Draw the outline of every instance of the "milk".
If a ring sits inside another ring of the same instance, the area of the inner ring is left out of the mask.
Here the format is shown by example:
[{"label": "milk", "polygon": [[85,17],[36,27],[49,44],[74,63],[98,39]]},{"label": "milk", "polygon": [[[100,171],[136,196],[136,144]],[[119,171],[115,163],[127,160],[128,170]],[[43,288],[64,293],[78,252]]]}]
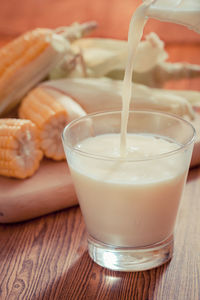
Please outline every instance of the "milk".
[{"label": "milk", "polygon": [[129,107],[131,99],[132,93],[132,74],[135,62],[135,59],[139,43],[142,37],[143,31],[146,21],[146,17],[148,8],[152,1],[146,1],[145,3],[138,7],[135,13],[132,17],[129,27],[128,40],[128,57],[126,65],[123,83],[122,94],[122,112],[121,131],[120,152],[122,157],[126,156],[126,134],[127,130],[128,118]]},{"label": "milk", "polygon": [[[68,160],[71,173],[81,208],[88,231],[91,236],[101,242],[112,245],[122,247],[138,247],[155,244],[167,238],[172,234],[176,216],[186,175],[186,172],[181,161],[178,157],[173,158],[166,157],[161,159],[155,160],[156,155],[165,153],[177,149],[179,145],[159,137],[155,137],[151,135],[127,134],[127,156],[124,161],[119,154],[120,134],[104,134],[98,136],[86,139],[77,145],[76,149],[89,153],[102,156],[102,160],[93,158],[73,152],[68,156]],[[107,161],[104,156],[112,158]],[[148,162],[145,160],[149,158]]]}]

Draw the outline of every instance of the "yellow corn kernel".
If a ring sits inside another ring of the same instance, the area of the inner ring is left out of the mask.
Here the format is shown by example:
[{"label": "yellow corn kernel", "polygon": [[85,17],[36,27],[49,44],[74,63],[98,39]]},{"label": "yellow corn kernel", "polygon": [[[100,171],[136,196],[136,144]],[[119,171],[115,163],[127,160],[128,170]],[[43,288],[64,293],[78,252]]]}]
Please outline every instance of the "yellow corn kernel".
[{"label": "yellow corn kernel", "polygon": [[19,70],[24,66],[34,60],[38,56],[49,46],[49,42],[47,40],[48,35],[50,35],[50,31],[47,29],[36,29],[36,30],[28,32],[6,45],[0,49],[0,58],[1,56],[0,64],[0,96],[6,93],[6,90],[2,88],[7,84],[9,79]]},{"label": "yellow corn kernel", "polygon": [[29,120],[15,119],[5,119],[0,119],[0,175],[9,177],[22,178],[26,178],[34,174],[37,169],[39,168],[40,162],[43,156],[42,152],[39,148],[38,131],[36,125]]},{"label": "yellow corn kernel", "polygon": [[57,61],[61,54],[54,49],[51,44],[54,33],[52,30],[46,29],[39,29],[39,28],[22,35],[0,49],[0,58],[1,56],[0,65],[0,115],[4,115],[15,106],[26,93],[36,84],[44,78],[53,64]]},{"label": "yellow corn kernel", "polygon": [[67,122],[67,117],[68,117],[66,109],[49,94],[41,88],[36,88],[29,93],[22,101],[21,105],[19,109],[19,117],[24,119],[28,119],[37,125],[39,130],[40,146],[46,156],[53,159],[58,160],[64,159],[65,157],[61,139],[61,133]]}]

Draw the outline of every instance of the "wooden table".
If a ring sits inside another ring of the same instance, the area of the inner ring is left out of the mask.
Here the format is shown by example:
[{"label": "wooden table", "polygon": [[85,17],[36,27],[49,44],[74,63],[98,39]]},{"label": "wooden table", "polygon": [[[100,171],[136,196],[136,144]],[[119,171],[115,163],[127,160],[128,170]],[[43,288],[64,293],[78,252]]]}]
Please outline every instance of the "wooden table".
[{"label": "wooden table", "polygon": [[[116,272],[104,269],[92,262],[87,253],[87,235],[83,219],[78,206],[22,223],[6,225],[0,225],[0,299],[5,300],[26,299],[24,300],[57,299],[113,299],[130,299],[187,300],[200,300],[200,185],[200,167],[190,170],[181,205],[175,231],[175,245],[174,256],[171,262],[150,271],[130,273]],[[51,0],[38,3],[40,9],[36,12],[36,1],[32,0],[28,1],[2,0],[1,5],[0,40],[1,44],[23,31],[38,26],[60,26],[66,16],[66,24],[76,20],[97,19],[102,23],[96,35],[101,36],[111,36],[126,39],[129,16],[136,5],[136,1],[127,1],[124,7],[121,1],[101,1],[93,3],[95,1],[58,1],[56,7]],[[200,50],[199,37],[182,29],[172,30],[170,39],[169,31],[155,23],[152,28],[166,38],[171,61],[182,60],[200,64]],[[183,80],[175,87],[193,89],[199,89],[199,78],[190,82]],[[57,17],[53,18],[48,14],[53,5]],[[68,19],[64,12],[64,7],[69,9]],[[174,87],[175,83],[170,83],[167,87]],[[112,7],[113,15],[109,12]]]}]

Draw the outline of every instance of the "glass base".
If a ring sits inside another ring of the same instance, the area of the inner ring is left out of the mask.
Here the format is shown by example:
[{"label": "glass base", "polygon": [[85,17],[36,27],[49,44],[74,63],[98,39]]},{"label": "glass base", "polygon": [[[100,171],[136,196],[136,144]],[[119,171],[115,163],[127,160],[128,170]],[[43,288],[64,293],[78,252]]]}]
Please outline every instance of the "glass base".
[{"label": "glass base", "polygon": [[165,263],[171,259],[173,252],[173,234],[169,238],[161,242],[147,247],[137,248],[127,248],[113,247],[109,245],[100,242],[89,236],[88,241],[88,251],[91,258],[99,265],[106,268],[117,271],[125,271],[129,272],[134,271],[142,271],[154,268],[159,266]]}]

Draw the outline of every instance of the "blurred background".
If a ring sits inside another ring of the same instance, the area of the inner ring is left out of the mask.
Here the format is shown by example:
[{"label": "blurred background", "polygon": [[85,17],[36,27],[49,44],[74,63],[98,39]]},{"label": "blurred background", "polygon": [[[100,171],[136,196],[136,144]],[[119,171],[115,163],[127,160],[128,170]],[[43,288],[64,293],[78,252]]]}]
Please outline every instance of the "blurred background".
[{"label": "blurred background", "polygon": [[[30,29],[37,27],[45,27],[54,28],[60,26],[65,26],[75,22],[82,22],[90,20],[96,20],[99,25],[98,29],[93,33],[93,36],[108,37],[123,39],[127,39],[128,26],[131,16],[142,0],[57,0],[0,0],[0,40],[5,42]],[[168,43],[200,43],[200,35],[178,25],[163,23],[154,20],[150,20],[145,29],[145,33],[152,31],[157,32],[160,37]]]},{"label": "blurred background", "polygon": [[[54,0],[0,0],[0,46],[8,42],[22,33],[28,30],[38,27],[45,27],[52,28],[69,25],[75,22],[83,22],[91,20],[97,21],[99,27],[90,35],[98,37],[104,37],[122,39],[127,39],[128,29],[131,17],[137,6],[141,4],[142,0]],[[144,35],[152,31],[156,32],[161,39],[165,41],[170,61],[177,61],[177,60],[200,64],[200,35],[182,26],[168,23],[164,23],[154,20],[149,20],[145,28]],[[180,87],[191,88],[200,86],[199,79],[196,79],[188,85],[184,80]],[[168,87],[174,87],[172,82]]]}]

